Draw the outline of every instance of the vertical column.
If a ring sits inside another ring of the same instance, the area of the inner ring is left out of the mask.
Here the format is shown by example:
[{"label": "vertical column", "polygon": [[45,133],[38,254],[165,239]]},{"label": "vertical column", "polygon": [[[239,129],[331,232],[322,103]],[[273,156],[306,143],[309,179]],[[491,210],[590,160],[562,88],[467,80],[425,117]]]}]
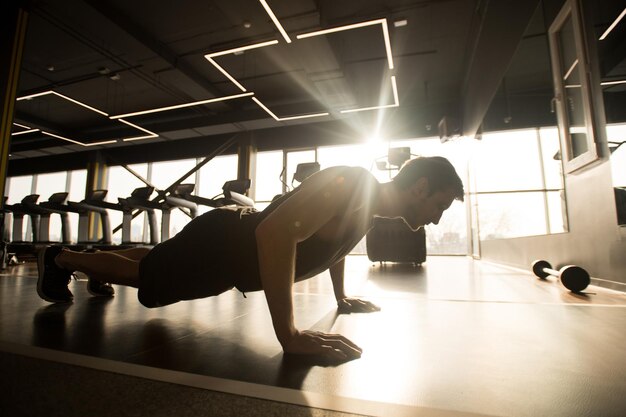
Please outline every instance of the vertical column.
[{"label": "vertical column", "polygon": [[[4,1],[0,6],[0,78],[1,110],[2,118],[0,124],[0,214],[2,218],[0,222],[0,237],[4,237],[4,199],[10,148],[10,138],[14,114],[14,107],[20,71],[27,25],[28,15],[21,7],[21,2],[15,1]],[[4,239],[0,238],[0,269],[4,269],[7,264],[6,248]]]},{"label": "vertical column", "polygon": [[[87,177],[85,195],[88,196],[92,191],[96,190],[107,189],[108,185],[108,168],[97,153],[95,159],[87,164]],[[97,213],[90,213],[88,223],[88,235],[87,237],[89,241],[98,241],[103,235],[101,224],[100,215]]]},{"label": "vertical column", "polygon": [[248,178],[252,179],[251,186],[248,195],[250,198],[255,199],[255,185],[256,159],[257,149],[251,132],[249,135],[239,140],[238,149],[238,168],[237,179],[244,179]]},{"label": "vertical column", "polygon": [[[28,14],[21,6],[22,2],[16,1],[2,2],[0,9],[0,63],[0,91],[2,99],[2,119],[0,125],[0,196],[4,196],[6,177],[8,164],[10,144],[10,138],[14,113],[14,107],[20,71],[28,18]],[[0,197],[0,205],[4,205],[3,199]]]}]

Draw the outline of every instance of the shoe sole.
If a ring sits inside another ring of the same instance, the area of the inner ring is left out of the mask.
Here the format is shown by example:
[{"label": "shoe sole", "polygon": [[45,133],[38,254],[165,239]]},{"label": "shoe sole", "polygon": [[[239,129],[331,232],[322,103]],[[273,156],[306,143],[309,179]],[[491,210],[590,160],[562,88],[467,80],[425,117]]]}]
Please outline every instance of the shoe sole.
[{"label": "shoe sole", "polygon": [[37,292],[40,297],[46,301],[54,303],[68,303],[72,302],[72,299],[68,300],[64,300],[54,299],[45,295],[42,288],[43,284],[43,278],[45,267],[45,261],[44,263],[46,249],[39,251],[37,258],[38,271]]}]

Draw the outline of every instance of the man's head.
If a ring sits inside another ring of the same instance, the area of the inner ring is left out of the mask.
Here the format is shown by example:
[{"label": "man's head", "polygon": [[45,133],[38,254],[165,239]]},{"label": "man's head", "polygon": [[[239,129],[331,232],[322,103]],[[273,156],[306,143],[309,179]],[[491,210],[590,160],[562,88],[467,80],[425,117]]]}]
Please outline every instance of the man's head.
[{"label": "man's head", "polygon": [[451,163],[443,157],[419,157],[406,162],[392,181],[393,185],[405,196],[402,212],[402,216],[413,230],[430,223],[438,224],[443,212],[449,208],[454,199],[464,201],[464,191],[462,182]]}]

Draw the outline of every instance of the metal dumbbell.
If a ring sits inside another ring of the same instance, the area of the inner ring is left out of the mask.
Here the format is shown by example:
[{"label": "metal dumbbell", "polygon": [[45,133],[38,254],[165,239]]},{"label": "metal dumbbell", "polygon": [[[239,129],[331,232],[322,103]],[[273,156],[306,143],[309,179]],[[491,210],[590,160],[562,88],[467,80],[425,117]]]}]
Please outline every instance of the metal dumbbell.
[{"label": "metal dumbbell", "polygon": [[590,277],[587,271],[580,267],[573,265],[564,266],[558,271],[553,269],[550,263],[544,260],[538,260],[532,263],[532,269],[534,274],[541,279],[545,279],[549,276],[553,276],[560,280],[561,282],[566,288],[575,293],[579,293],[585,289],[590,283]]}]

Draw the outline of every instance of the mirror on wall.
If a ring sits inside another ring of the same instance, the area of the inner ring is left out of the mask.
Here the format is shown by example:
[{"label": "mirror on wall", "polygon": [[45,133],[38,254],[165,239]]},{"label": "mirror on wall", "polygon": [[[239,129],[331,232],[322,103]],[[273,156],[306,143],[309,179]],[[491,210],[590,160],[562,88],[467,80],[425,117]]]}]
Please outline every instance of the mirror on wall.
[{"label": "mirror on wall", "polygon": [[470,164],[471,169],[470,196],[474,239],[486,240],[561,233],[568,231],[568,225],[561,144],[558,133],[556,112],[552,105],[553,87],[548,36],[543,11],[543,6],[540,2],[518,46],[505,75],[482,123],[482,137],[475,144]]}]

